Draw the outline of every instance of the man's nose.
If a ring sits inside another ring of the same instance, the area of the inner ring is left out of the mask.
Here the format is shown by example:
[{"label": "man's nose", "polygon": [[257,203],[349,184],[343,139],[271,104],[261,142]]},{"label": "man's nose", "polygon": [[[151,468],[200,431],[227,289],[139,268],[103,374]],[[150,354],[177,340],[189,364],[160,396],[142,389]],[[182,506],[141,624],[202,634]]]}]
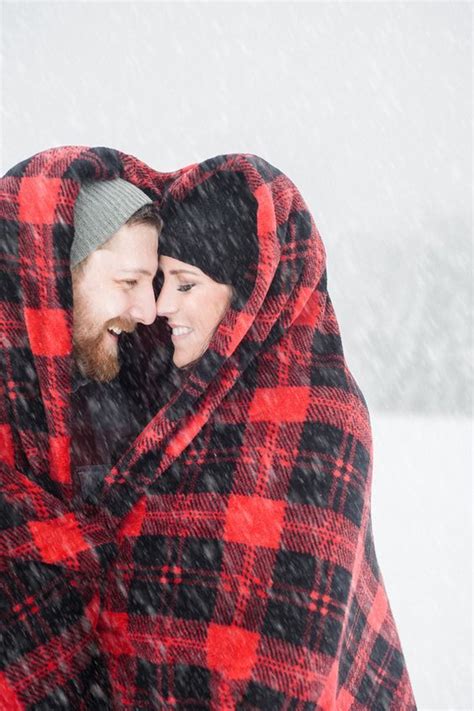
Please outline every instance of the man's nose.
[{"label": "man's nose", "polygon": [[154,292],[152,286],[151,286],[140,294],[137,294],[136,298],[130,310],[131,317],[137,322],[146,325],[151,325],[154,321],[156,317],[156,313]]}]

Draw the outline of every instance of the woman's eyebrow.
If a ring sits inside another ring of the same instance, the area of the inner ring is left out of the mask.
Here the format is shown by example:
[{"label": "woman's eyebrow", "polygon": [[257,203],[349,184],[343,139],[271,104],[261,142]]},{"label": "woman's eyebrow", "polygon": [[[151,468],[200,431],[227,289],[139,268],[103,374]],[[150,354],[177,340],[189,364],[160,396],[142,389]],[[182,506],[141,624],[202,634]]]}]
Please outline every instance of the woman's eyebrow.
[{"label": "woman's eyebrow", "polygon": [[190,270],[183,269],[179,269],[177,270],[171,270],[170,269],[169,274],[173,275],[186,274],[190,274],[195,276],[199,276],[197,272]]}]

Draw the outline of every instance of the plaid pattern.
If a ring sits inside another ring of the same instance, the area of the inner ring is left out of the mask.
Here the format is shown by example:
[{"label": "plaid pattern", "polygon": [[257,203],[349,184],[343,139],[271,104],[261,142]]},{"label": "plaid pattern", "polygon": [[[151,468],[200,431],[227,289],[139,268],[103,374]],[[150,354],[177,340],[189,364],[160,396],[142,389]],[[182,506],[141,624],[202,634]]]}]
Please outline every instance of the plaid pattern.
[{"label": "plaid pattern", "polygon": [[[157,174],[135,159],[107,149],[62,148],[49,151],[17,166],[0,182],[0,215],[3,219],[0,259],[1,395],[0,405],[1,489],[2,650],[0,662],[0,709],[82,708],[340,711],[415,709],[414,700],[373,547],[370,520],[371,443],[367,407],[344,361],[336,319],[327,293],[323,245],[299,192],[283,174],[255,156],[224,156],[169,174]],[[241,312],[230,311],[214,336],[208,352],[107,476],[99,504],[73,508],[69,462],[71,299],[68,262],[74,199],[83,180],[122,176],[158,199],[169,190],[178,199],[219,169],[242,172],[258,203],[259,261],[251,297]]]}]

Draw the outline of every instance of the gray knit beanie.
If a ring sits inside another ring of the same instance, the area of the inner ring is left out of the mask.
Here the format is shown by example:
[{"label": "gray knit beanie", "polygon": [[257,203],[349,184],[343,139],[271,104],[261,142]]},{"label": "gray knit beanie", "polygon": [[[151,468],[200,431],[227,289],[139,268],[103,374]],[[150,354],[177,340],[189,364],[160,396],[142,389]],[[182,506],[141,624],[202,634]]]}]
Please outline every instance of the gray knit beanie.
[{"label": "gray knit beanie", "polygon": [[122,179],[118,179],[86,183],[81,189],[75,204],[74,213],[74,224],[75,232],[70,255],[70,266],[73,268],[104,243],[119,229],[123,226],[136,211],[146,204],[152,203],[151,199],[142,191],[134,185]]}]

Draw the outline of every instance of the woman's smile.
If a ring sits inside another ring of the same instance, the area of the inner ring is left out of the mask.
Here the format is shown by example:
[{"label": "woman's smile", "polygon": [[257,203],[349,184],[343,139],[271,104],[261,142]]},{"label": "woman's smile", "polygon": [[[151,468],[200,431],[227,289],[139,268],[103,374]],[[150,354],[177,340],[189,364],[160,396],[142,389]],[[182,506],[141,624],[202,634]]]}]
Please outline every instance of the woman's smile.
[{"label": "woman's smile", "polygon": [[188,335],[192,332],[193,329],[189,327],[184,326],[180,326],[169,324],[170,327],[172,332],[172,338],[177,338],[182,337]]}]

